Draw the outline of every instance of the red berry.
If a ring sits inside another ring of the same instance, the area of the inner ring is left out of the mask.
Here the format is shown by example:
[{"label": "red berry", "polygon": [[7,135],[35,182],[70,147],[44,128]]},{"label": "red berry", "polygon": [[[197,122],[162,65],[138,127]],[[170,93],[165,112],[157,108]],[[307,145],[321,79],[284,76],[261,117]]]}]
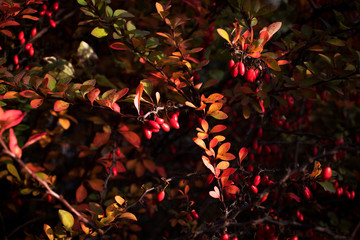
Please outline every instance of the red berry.
[{"label": "red berry", "polygon": [[159,117],[157,117],[156,120],[157,123],[161,125],[162,124],[164,123],[164,119]]},{"label": "red berry", "polygon": [[250,82],[254,82],[256,78],[255,72],[254,69],[251,68],[247,70],[245,74],[245,80],[249,81]]},{"label": "red berry", "polygon": [[52,19],[49,20],[50,25],[54,28],[56,28],[56,22]]},{"label": "red berry", "polygon": [[258,138],[261,138],[263,133],[263,132],[262,128],[259,128],[257,135]]},{"label": "red berry", "polygon": [[258,193],[258,188],[256,186],[252,185],[251,188],[252,192],[256,194]]},{"label": "red berry", "polygon": [[225,233],[221,236],[221,240],[229,240],[229,235],[226,233]]},{"label": "red berry", "polygon": [[322,171],[322,178],[325,182],[326,181],[331,178],[332,174],[332,171],[330,167],[325,167]]},{"label": "red berry", "polygon": [[44,10],[40,11],[39,15],[40,14],[42,16],[46,14],[46,12],[47,11]]},{"label": "red berry", "polygon": [[20,45],[21,45],[25,44],[26,40],[25,38],[24,38],[20,40]]},{"label": "red berry", "polygon": [[20,41],[24,39],[25,36],[23,31],[22,31],[18,34],[18,38]]},{"label": "red berry", "polygon": [[198,219],[199,217],[198,213],[194,210],[193,211],[192,209],[191,214],[194,219]]},{"label": "red berry", "polygon": [[19,60],[18,55],[15,55],[13,58],[13,60],[16,66],[19,62]]},{"label": "red berry", "polygon": [[160,129],[160,125],[156,122],[152,120],[150,120],[149,119],[148,124],[151,128],[152,130],[156,129]]},{"label": "red berry", "polygon": [[31,32],[31,36],[33,37],[36,36],[37,32],[37,29],[35,28],[33,28]]},{"label": "red berry", "polygon": [[29,50],[29,55],[32,56],[34,55],[34,48],[32,46]]},{"label": "red berry", "polygon": [[167,123],[163,123],[162,125],[161,123],[161,127],[165,132],[169,132],[170,131],[170,127]]},{"label": "red berry", "polygon": [[165,191],[164,190],[160,192],[159,192],[157,196],[158,203],[159,202],[163,201],[163,200],[165,197]]},{"label": "red berry", "polygon": [[53,5],[53,10],[56,11],[59,9],[59,2],[55,2]]},{"label": "red berry", "polygon": [[268,196],[269,193],[266,193],[265,196],[260,199],[260,203],[265,202],[267,200]]},{"label": "red berry", "polygon": [[303,189],[303,194],[306,199],[310,199],[311,197],[311,192],[308,188],[308,187],[305,186]]},{"label": "red berry", "polygon": [[228,68],[229,72],[231,72],[235,65],[235,61],[231,59],[228,64]]},{"label": "red berry", "polygon": [[288,240],[298,240],[298,237],[297,236],[293,236]]},{"label": "red berry", "polygon": [[231,76],[235,78],[236,76],[237,78],[238,73],[238,69],[237,64],[231,71]]},{"label": "red berry", "polygon": [[52,197],[49,193],[47,196],[47,200],[50,204],[52,201]]},{"label": "red berry", "polygon": [[32,48],[32,43],[27,43],[25,46],[25,50],[30,50],[31,46]]},{"label": "red berry", "polygon": [[343,189],[344,188],[340,187],[336,189],[336,193],[339,198],[342,194],[343,196]]},{"label": "red berry", "polygon": [[178,121],[173,118],[172,117],[169,121],[171,127],[177,129],[181,128],[180,127],[179,123],[178,122]]},{"label": "red berry", "polygon": [[46,11],[46,15],[49,17],[53,16],[52,15],[52,12],[50,11]]},{"label": "red berry", "polygon": [[255,177],[253,181],[253,185],[255,186],[258,186],[261,180],[261,179],[260,175],[259,175],[255,176]]},{"label": "red berry", "polygon": [[147,139],[151,139],[152,135],[152,131],[147,128],[144,128],[144,132],[145,136]]},{"label": "red berry", "polygon": [[118,172],[115,166],[114,168],[113,166],[112,171],[113,176],[117,176]]},{"label": "red berry", "polygon": [[45,11],[47,9],[47,5],[43,4],[42,7]]},{"label": "red berry", "polygon": [[243,62],[240,62],[238,66],[238,70],[240,75],[243,76],[244,75],[246,70],[245,66]]},{"label": "red berry", "polygon": [[230,240],[238,240],[238,238],[236,237],[234,237]]}]

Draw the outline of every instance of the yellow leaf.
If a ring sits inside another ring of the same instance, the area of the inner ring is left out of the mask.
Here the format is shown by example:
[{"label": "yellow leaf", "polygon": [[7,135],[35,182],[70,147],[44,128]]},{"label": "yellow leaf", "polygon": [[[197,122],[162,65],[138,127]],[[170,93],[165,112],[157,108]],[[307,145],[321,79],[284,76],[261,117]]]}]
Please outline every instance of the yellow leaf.
[{"label": "yellow leaf", "polygon": [[217,31],[219,35],[223,38],[229,43],[231,43],[229,37],[228,33],[223,29],[219,28],[218,27]]},{"label": "yellow leaf", "polygon": [[58,120],[60,125],[66,130],[70,127],[70,121],[68,119],[64,118],[59,118],[59,120]]}]

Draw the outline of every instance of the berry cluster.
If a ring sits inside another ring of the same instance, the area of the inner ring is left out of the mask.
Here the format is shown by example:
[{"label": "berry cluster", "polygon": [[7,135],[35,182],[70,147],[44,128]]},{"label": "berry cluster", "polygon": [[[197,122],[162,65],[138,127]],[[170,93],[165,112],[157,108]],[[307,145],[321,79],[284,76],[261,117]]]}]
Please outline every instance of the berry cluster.
[{"label": "berry cluster", "polygon": [[[230,73],[232,77],[236,78],[238,75],[243,76],[244,76],[245,80],[249,82],[254,82],[259,76],[260,72],[259,68],[248,67],[250,68],[246,69],[244,62],[240,61],[241,62],[236,62],[232,59],[231,59],[228,64],[228,70]],[[268,75],[266,78],[266,82],[269,82],[270,78]]]},{"label": "berry cluster", "polygon": [[151,139],[153,131],[155,133],[156,133],[160,131],[160,129],[161,129],[166,132],[169,132],[171,127],[175,129],[179,129],[180,127],[179,122],[178,124],[178,119],[180,112],[174,112],[170,114],[169,113],[168,120],[169,123],[166,123],[163,118],[157,117],[156,117],[155,121],[153,120],[149,120],[145,122],[144,127],[144,132],[145,136],[147,139]]}]

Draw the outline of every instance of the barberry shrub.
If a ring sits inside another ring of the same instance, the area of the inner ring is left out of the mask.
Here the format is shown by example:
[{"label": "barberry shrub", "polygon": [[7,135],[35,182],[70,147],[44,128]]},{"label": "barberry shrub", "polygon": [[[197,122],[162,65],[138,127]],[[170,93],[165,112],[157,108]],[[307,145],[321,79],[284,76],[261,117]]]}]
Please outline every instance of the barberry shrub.
[{"label": "barberry shrub", "polygon": [[0,165],[0,238],[5,239],[293,239],[359,239],[360,223],[358,197],[360,174],[359,156],[360,150],[360,80],[359,2],[350,0],[327,1],[323,0],[266,1],[254,0],[202,1],[198,0],[148,1],[112,1],[97,0],[53,1],[35,0],[17,1],[8,0],[0,2],[0,142],[1,146]]}]

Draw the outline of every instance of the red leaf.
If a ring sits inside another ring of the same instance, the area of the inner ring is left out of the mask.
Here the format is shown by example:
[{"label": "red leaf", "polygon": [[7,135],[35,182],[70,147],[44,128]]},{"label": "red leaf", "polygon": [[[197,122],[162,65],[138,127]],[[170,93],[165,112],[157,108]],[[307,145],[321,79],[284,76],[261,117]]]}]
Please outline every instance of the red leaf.
[{"label": "red leaf", "polygon": [[22,148],[22,149],[26,148],[26,147],[31,145],[38,141],[44,136],[48,133],[44,132],[41,132],[43,133],[34,134],[36,135],[31,136],[28,140],[24,145]]},{"label": "red leaf", "polygon": [[129,49],[124,43],[118,42],[114,42],[116,43],[113,43],[109,46],[113,49],[118,50],[129,50]]},{"label": "red leaf", "polygon": [[107,132],[101,133],[97,132],[94,138],[93,143],[94,147],[97,148],[101,147],[102,146],[108,142],[110,138],[110,134],[112,134]]},{"label": "red leaf", "polygon": [[209,133],[216,133],[224,131],[227,127],[224,125],[217,125],[213,127]]},{"label": "red leaf", "polygon": [[138,112],[138,115],[140,115],[140,103],[143,91],[143,85],[144,84],[140,83],[136,90],[136,94],[134,100],[134,104]]},{"label": "red leaf", "polygon": [[87,95],[87,96],[90,101],[92,106],[93,106],[93,103],[99,95],[100,94],[100,90],[98,88],[91,90]]},{"label": "red leaf", "polygon": [[118,128],[118,132],[122,134],[128,142],[134,146],[134,147],[139,148],[141,143],[141,139],[140,138],[135,132],[123,130],[124,129],[128,128],[123,126],[125,126],[124,124],[120,124]]},{"label": "red leaf", "polygon": [[0,126],[1,130],[0,131],[0,135],[7,129],[17,125],[21,122],[26,114],[27,113],[23,113],[19,110],[8,110],[4,112],[2,108],[0,106]]},{"label": "red leaf", "polygon": [[14,130],[11,128],[10,127],[9,134],[9,148],[10,150],[16,157],[20,159],[22,155],[22,151],[20,147],[17,144],[17,139],[14,133]]},{"label": "red leaf", "polygon": [[243,160],[247,155],[248,153],[248,149],[244,147],[240,149],[239,154],[239,160],[240,166]]},{"label": "red leaf", "polygon": [[236,170],[235,168],[228,168],[225,170],[224,171],[221,176],[221,178],[226,177],[228,177],[233,174]]},{"label": "red leaf", "polygon": [[39,96],[35,91],[31,90],[25,90],[19,93],[19,94],[24,97],[27,98],[40,98],[40,94]]},{"label": "red leaf", "polygon": [[228,193],[232,194],[236,194],[240,192],[240,190],[237,186],[233,185],[231,185],[225,188]]},{"label": "red leaf", "polygon": [[78,203],[79,203],[83,202],[86,198],[88,193],[87,192],[86,188],[82,185],[84,184],[81,184],[76,191],[76,199]]},{"label": "red leaf", "polygon": [[54,111],[59,112],[65,110],[69,107],[70,104],[69,103],[62,100],[57,100],[54,105]]}]

